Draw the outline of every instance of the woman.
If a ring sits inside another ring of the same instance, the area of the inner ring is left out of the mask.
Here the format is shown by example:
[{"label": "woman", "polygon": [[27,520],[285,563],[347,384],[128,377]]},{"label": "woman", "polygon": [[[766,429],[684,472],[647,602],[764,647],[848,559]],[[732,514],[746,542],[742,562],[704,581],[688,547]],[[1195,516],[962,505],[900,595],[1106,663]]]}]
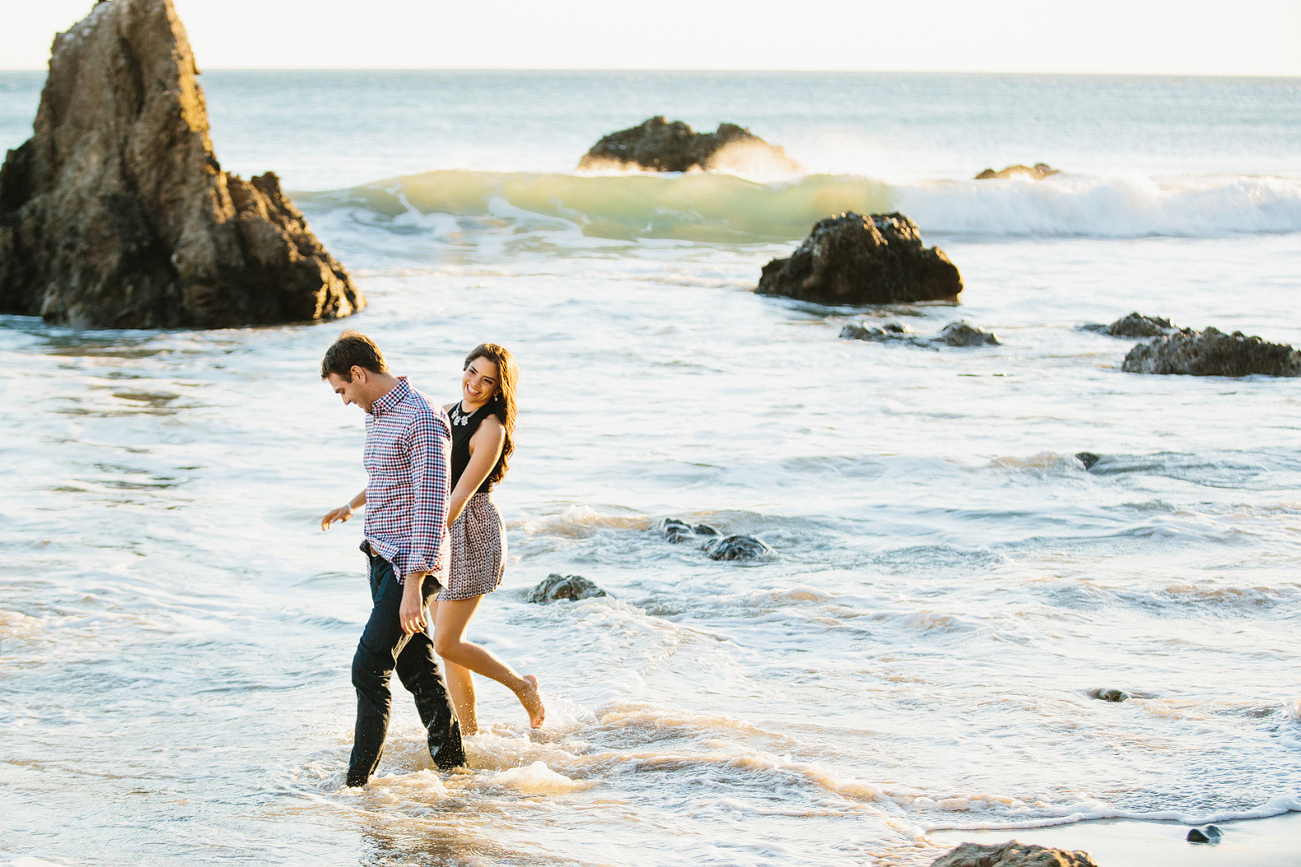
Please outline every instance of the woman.
[{"label": "woman", "polygon": [[447,683],[465,736],[478,733],[473,671],[511,688],[523,705],[534,728],[541,728],[546,714],[535,676],[518,674],[488,650],[465,640],[464,634],[484,595],[496,589],[502,582],[506,549],[504,526],[491,496],[492,487],[504,477],[513,448],[512,435],[516,416],[515,389],[519,371],[511,354],[502,346],[488,342],[473,349],[465,359],[461,401],[445,406],[451,424],[452,442],[448,523],[451,542],[451,562],[446,585],[429,608],[436,652],[444,659]]}]

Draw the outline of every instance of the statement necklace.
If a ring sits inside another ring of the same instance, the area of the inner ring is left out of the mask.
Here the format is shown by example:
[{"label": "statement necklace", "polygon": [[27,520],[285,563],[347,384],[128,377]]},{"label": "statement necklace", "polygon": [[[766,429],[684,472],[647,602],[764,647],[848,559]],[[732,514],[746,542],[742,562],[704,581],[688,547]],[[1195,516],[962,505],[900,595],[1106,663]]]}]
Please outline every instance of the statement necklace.
[{"label": "statement necklace", "polygon": [[461,408],[459,400],[452,408],[450,415],[450,420],[453,426],[467,426],[473,413],[465,413]]}]

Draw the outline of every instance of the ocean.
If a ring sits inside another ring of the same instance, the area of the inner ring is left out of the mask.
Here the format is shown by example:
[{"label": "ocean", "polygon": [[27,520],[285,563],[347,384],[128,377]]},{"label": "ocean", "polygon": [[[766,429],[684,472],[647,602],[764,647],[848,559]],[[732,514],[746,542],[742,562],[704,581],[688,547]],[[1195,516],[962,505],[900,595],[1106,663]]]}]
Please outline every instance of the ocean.
[{"label": "ocean", "polygon": [[[934,831],[1029,828],[1111,817],[1200,824],[1301,811],[1301,383],[1294,379],[1141,376],[1119,369],[1132,342],[1080,329],[1136,311],[1301,346],[1301,79],[850,73],[213,71],[203,75],[218,160],[242,176],[275,170],[326,246],[350,269],[371,305],[343,323],[203,331],[83,331],[0,315],[0,864],[713,865],[925,865],[948,848]],[[462,356],[482,340],[506,344],[522,367],[517,453],[496,498],[509,526],[507,584],[485,600],[468,634],[543,684],[548,724],[535,732],[507,689],[479,681],[481,734],[467,740],[470,770],[442,775],[431,767],[416,714],[400,686],[381,775],[365,790],[342,786],[355,712],[349,662],[369,606],[357,521],[321,533],[319,516],[362,488],[363,418],[318,379],[319,358],[343,326],[373,335],[398,373],[444,403],[457,397]],[[959,303],[833,309],[752,294],[763,264],[793,250],[815,220],[844,210],[905,212],[958,265],[966,286]],[[720,174],[577,173],[577,160],[600,136],[658,114],[706,129],[731,121],[784,148],[804,172],[741,163]],[[960,318],[997,333],[1002,345],[939,350],[839,339],[845,323],[888,317],[927,335]],[[769,563],[718,562],[653,530],[667,516],[761,537],[777,552]],[[0,149],[28,138],[44,74],[0,72]],[[585,575],[610,595],[574,603],[528,604],[526,591],[551,573]],[[971,180],[982,168],[1044,161],[1063,171],[1047,179]],[[1092,697],[1110,687],[1132,696],[1119,704]]]}]

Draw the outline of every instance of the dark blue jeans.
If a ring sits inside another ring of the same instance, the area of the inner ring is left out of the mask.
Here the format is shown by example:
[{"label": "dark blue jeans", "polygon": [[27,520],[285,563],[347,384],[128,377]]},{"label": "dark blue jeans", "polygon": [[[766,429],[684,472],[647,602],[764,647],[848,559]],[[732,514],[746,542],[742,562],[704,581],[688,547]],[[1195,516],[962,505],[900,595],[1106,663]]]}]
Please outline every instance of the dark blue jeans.
[{"label": "dark blue jeans", "polygon": [[[428,630],[408,636],[400,625],[399,610],[404,588],[397,581],[391,562],[368,552],[370,585],[373,609],[359,642],[352,666],[352,681],[357,691],[358,705],[354,742],[347,778],[348,786],[363,786],[377,769],[383,750],[391,706],[390,679],[394,669],[405,688],[413,695],[418,713],[427,730],[430,755],[438,767],[445,770],[466,764],[459,724],[435,655]],[[438,583],[426,577],[423,589],[426,605],[439,591]]]}]

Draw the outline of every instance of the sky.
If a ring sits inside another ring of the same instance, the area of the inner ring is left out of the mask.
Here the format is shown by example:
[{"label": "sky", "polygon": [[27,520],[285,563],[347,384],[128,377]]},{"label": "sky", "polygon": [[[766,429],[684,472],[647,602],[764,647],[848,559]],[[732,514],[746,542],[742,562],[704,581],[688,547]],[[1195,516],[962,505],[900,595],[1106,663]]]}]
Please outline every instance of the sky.
[{"label": "sky", "polygon": [[[358,3],[322,3],[318,0],[173,0],[189,35],[200,68],[769,69],[1251,75],[1301,76],[1301,0],[1095,0],[1089,3],[1042,0],[668,0],[633,6],[588,0],[494,0],[488,4],[434,0],[368,0]],[[45,69],[53,36],[86,15],[94,0],[0,0],[0,69]]]}]

